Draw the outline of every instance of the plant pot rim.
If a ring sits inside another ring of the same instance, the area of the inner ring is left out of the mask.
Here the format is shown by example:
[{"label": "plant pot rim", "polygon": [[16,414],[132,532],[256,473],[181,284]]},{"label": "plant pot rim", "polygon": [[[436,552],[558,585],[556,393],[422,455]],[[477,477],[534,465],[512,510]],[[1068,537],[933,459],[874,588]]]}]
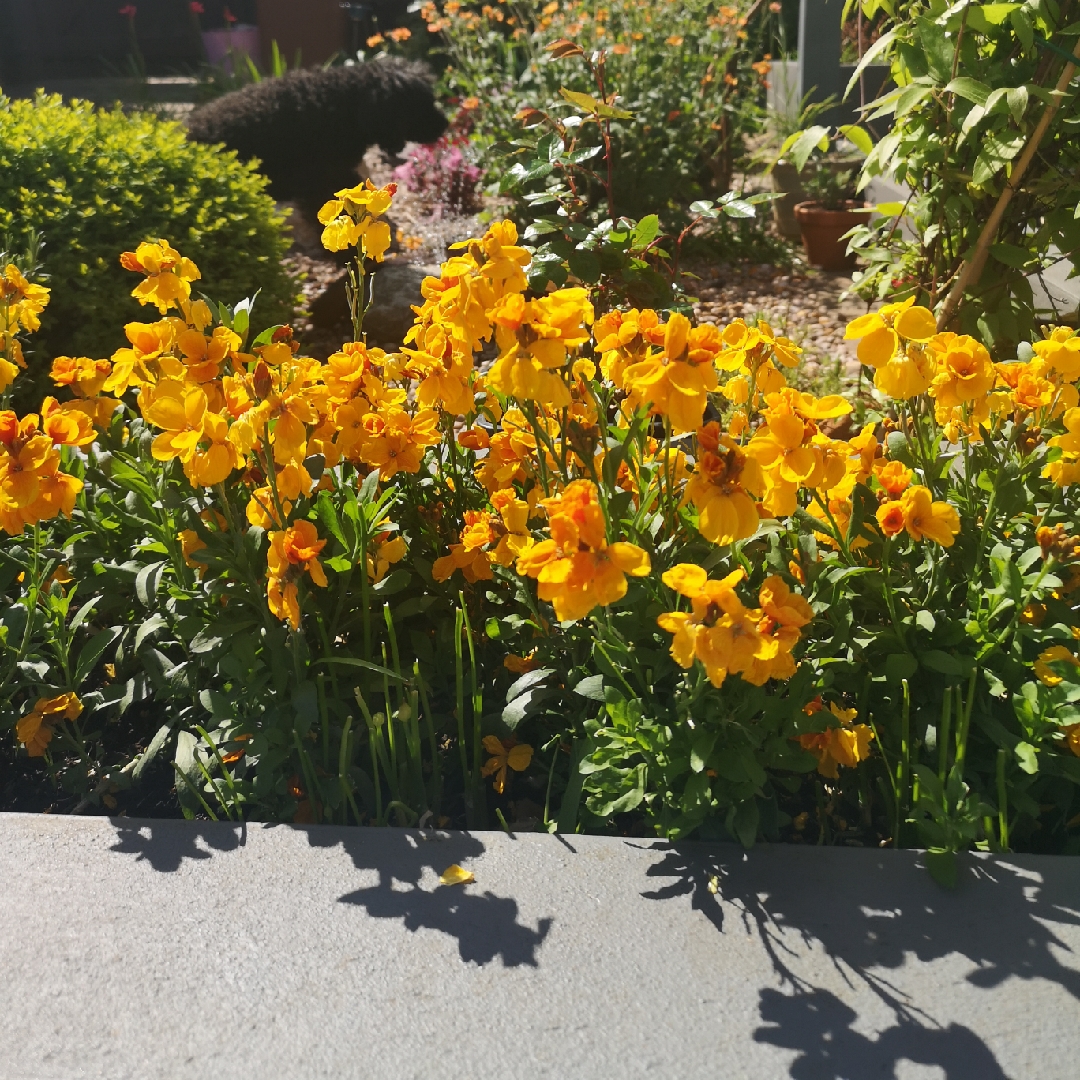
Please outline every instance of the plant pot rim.
[{"label": "plant pot rim", "polygon": [[793,211],[796,218],[815,217],[820,219],[830,215],[839,218],[846,218],[867,212],[872,208],[864,202],[850,199],[841,209],[827,209],[815,201],[809,200],[795,204]]}]

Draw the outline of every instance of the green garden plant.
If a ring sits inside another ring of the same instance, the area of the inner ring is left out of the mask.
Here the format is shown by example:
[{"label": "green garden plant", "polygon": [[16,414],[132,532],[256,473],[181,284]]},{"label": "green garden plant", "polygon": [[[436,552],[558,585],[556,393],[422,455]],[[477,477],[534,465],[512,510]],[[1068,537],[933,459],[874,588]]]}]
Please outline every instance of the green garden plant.
[{"label": "green garden plant", "polygon": [[[233,304],[261,289],[259,309],[270,323],[287,323],[295,307],[295,286],[280,264],[289,243],[273,203],[264,192],[265,182],[251,167],[238,163],[234,156],[187,142],[182,127],[147,114],[100,110],[85,102],[63,103],[59,96],[40,96],[33,100],[0,99],[0,234],[9,250],[23,251],[33,235],[41,238],[41,264],[54,295],[34,347],[47,359],[63,354],[96,357],[111,355],[119,343],[111,313],[131,292],[115,256],[134,237],[141,239],[169,232],[198,261],[204,276],[199,288]],[[33,381],[39,391],[46,383]]]},{"label": "green garden plant", "polygon": [[[661,4],[623,0],[597,7],[576,0],[487,3],[438,2],[420,9],[429,31],[440,36],[448,62],[442,85],[473,125],[474,138],[488,148],[487,163],[493,178],[504,172],[500,159],[522,133],[517,118],[523,109],[553,113],[568,106],[562,92],[595,96],[595,63],[599,53],[607,83],[599,98],[618,93],[617,109],[606,132],[613,150],[610,160],[616,205],[606,207],[605,216],[659,214],[665,219],[691,202],[727,190],[746,135],[756,130],[763,113],[762,100],[769,63],[762,61],[775,15],[764,3],[723,5],[707,0]],[[583,126],[579,134],[580,148],[599,146],[598,132]],[[575,53],[551,54],[552,46],[565,39],[579,46]],[[605,193],[599,185],[585,194],[589,199],[601,199]]]},{"label": "green garden plant", "polygon": [[865,55],[861,64],[886,59],[897,88],[866,107],[867,120],[893,117],[892,130],[870,151],[862,175],[863,184],[876,175],[894,176],[913,192],[903,205],[880,207],[885,216],[857,231],[851,245],[868,262],[856,285],[864,297],[915,297],[935,311],[941,327],[978,335],[1001,360],[1013,358],[1017,344],[1030,338],[1038,322],[1029,276],[1042,274],[1061,259],[1080,259],[1080,146],[1077,111],[1080,8],[1069,0],[1029,0],[1023,3],[947,4],[942,0],[898,4],[866,0],[862,9],[869,18],[884,11],[890,26]]}]

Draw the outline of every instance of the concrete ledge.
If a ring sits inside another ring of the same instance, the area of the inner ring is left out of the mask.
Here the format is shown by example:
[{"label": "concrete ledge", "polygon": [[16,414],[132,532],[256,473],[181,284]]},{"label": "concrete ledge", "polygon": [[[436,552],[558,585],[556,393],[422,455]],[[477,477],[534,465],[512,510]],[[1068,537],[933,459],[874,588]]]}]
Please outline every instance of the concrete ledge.
[{"label": "concrete ledge", "polygon": [[[0,1048],[0,1080],[325,1077],[661,1077],[946,1080],[1072,1080],[1080,1052],[1080,860],[1027,856],[965,859],[960,889],[944,893],[921,868],[914,852],[764,846],[747,855],[734,847],[571,836],[477,834],[0,815],[0,1010],[9,1020]],[[440,888],[437,876],[453,862],[474,872],[476,884]]]}]

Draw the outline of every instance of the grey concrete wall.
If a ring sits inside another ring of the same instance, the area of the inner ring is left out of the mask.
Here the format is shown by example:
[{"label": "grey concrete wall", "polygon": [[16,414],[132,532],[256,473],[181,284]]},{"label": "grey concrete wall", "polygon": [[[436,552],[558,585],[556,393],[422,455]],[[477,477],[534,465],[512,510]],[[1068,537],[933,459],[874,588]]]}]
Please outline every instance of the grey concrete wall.
[{"label": "grey concrete wall", "polygon": [[[840,1080],[1075,1080],[1080,1050],[1080,860],[1034,857],[966,858],[957,892],[942,892],[910,852],[786,847],[740,848],[573,836],[471,834],[0,815],[0,1011],[7,1021],[0,1045],[0,1080],[243,1078],[567,1077]],[[437,876],[453,862],[474,872],[475,884],[440,888]]]}]

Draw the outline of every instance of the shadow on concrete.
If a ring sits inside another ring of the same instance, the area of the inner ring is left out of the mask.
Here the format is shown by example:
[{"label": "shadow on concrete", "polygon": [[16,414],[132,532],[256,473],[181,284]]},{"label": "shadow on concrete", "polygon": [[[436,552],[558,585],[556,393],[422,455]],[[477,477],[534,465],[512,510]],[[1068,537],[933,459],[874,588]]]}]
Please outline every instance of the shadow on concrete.
[{"label": "shadow on concrete", "polygon": [[504,967],[538,966],[537,954],[552,925],[552,918],[541,919],[535,929],[521,923],[517,901],[482,889],[480,884],[422,887],[425,870],[437,877],[452,864],[462,864],[484,853],[484,844],[474,835],[424,832],[399,829],[329,830],[311,829],[308,834],[312,846],[333,846],[340,843],[358,869],[377,872],[379,883],[342,896],[340,902],[362,906],[372,918],[400,919],[408,930],[431,929],[457,939],[461,961],[486,965],[498,957]]},{"label": "shadow on concrete", "polygon": [[934,1028],[910,1021],[901,1021],[872,1039],[852,1029],[858,1013],[829,991],[817,990],[787,995],[771,988],[760,991],[759,1013],[764,1024],[754,1034],[755,1041],[799,1052],[799,1056],[792,1062],[788,1074],[795,1080],[853,1080],[857,1078],[895,1078],[900,1061],[941,1069],[945,1080],[1008,1080],[987,1045],[969,1029],[956,1023],[946,1028]]},{"label": "shadow on concrete", "polygon": [[137,821],[114,817],[111,822],[117,832],[117,842],[110,850],[136,856],[136,861],[148,861],[154,870],[161,872],[173,872],[179,869],[184,859],[203,860],[211,858],[214,853],[233,851],[243,846],[246,841],[246,825],[175,820]]},{"label": "shadow on concrete", "polygon": [[[948,1077],[1003,1077],[990,1051],[972,1031],[955,1025],[943,1029],[889,983],[888,971],[901,969],[911,958],[925,963],[956,954],[976,965],[966,979],[978,988],[995,988],[1011,978],[1047,979],[1080,1000],[1080,957],[1069,967],[1062,961],[1073,952],[1054,927],[1080,925],[1080,860],[1044,860],[1005,856],[992,860],[961,857],[960,886],[951,892],[938,886],[910,853],[823,849],[761,848],[751,852],[691,845],[656,845],[666,853],[647,873],[670,882],[641,895],[657,901],[683,895],[723,933],[726,912],[759,938],[786,993],[765,990],[760,1005],[763,1022],[756,1039],[802,1052],[789,1073],[794,1079],[892,1075],[900,1059],[940,1066]],[[861,981],[895,1012],[897,1025],[871,1041],[850,1029],[857,1015],[830,993],[812,985],[795,971],[797,955],[813,942],[819,944],[848,982]],[[1032,868],[1054,868],[1049,876]]]}]

